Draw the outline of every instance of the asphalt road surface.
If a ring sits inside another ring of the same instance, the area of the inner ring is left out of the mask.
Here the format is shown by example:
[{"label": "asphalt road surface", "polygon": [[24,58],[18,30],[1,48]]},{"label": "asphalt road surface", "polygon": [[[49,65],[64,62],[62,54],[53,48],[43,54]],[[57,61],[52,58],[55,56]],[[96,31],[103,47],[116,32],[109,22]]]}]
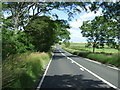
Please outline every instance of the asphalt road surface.
[{"label": "asphalt road surface", "polygon": [[73,55],[65,51],[58,46],[57,47],[55,51],[54,49],[54,55],[52,59],[47,67],[47,68],[37,88],[41,90],[47,88],[75,88],[76,90],[92,88],[100,89],[98,88],[105,89],[113,89],[114,88],[118,90],[119,88],[119,70],[110,67],[106,65],[95,62],[93,62],[90,60],[83,58],[79,56]]}]

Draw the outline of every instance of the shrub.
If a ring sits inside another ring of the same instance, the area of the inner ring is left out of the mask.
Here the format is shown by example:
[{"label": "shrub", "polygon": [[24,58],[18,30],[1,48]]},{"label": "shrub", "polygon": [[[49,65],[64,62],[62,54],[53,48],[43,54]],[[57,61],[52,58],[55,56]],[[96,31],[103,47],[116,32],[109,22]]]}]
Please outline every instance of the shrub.
[{"label": "shrub", "polygon": [[2,56],[3,60],[7,57],[14,54],[24,53],[28,51],[32,51],[31,52],[34,50],[34,46],[29,42],[28,38],[27,38],[25,33],[21,32],[18,33],[14,31],[8,30],[4,28],[2,28]]},{"label": "shrub", "polygon": [[50,54],[46,53],[42,52],[44,53],[35,52],[37,53],[28,53],[16,55],[11,55],[10,57],[3,61],[3,65],[2,69],[3,69],[2,75],[3,73],[2,79],[2,83],[3,81],[2,86],[4,88],[22,88],[20,89],[25,88],[33,88],[34,85],[36,81],[40,76],[43,72],[45,68],[46,65],[50,59]]}]

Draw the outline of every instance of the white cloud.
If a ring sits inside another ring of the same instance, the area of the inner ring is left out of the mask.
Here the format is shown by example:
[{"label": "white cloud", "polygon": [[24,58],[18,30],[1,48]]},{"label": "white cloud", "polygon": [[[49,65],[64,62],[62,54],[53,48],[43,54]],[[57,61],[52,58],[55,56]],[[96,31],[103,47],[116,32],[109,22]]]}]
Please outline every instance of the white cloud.
[{"label": "white cloud", "polygon": [[95,18],[95,16],[100,16],[101,15],[101,11],[97,11],[96,13],[92,12],[86,13],[82,16],[80,16],[80,19],[85,20],[90,20]]},{"label": "white cloud", "polygon": [[77,19],[72,21],[71,23],[70,21],[70,26],[76,28],[80,27],[83,23],[83,21],[91,20],[95,18],[97,16],[103,15],[102,14],[102,10],[100,8],[99,11],[95,12],[97,13],[91,12],[86,13],[88,12],[83,12],[85,13],[79,16],[78,17]]},{"label": "white cloud", "polygon": [[83,23],[83,21],[77,20],[78,21],[75,20],[69,24],[71,25],[69,26],[76,28],[80,27]]},{"label": "white cloud", "polygon": [[[97,16],[98,16],[102,15],[102,11],[101,9],[95,13],[93,12],[86,13],[88,12],[83,12],[80,14],[81,15],[76,18],[78,19],[74,19],[71,23],[70,21],[70,26],[73,28],[67,30],[70,31],[71,35],[69,36],[71,37],[70,41],[75,42],[79,42],[84,43],[88,42],[86,41],[87,39],[86,38],[82,36],[81,31],[79,28],[81,25],[82,27],[83,21],[91,20],[95,18]],[[80,9],[79,6],[78,8]]]},{"label": "white cloud", "polygon": [[67,30],[71,33],[70,38],[71,36],[70,42],[78,42],[85,43],[86,42],[86,38],[82,37],[81,30],[77,28],[76,29],[72,28]]}]

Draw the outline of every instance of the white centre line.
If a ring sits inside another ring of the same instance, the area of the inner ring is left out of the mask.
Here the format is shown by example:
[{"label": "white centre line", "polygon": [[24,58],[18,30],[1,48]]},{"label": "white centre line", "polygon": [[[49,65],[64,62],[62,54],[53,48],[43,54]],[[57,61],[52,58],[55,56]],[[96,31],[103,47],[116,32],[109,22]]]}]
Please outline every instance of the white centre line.
[{"label": "white centre line", "polygon": [[67,56],[65,54],[61,53],[63,56]]},{"label": "white centre line", "polygon": [[101,63],[93,60],[91,60],[87,58],[84,58],[87,60],[94,63],[101,65]]},{"label": "white centre line", "polygon": [[84,71],[85,70],[91,74],[105,83],[114,88],[120,90],[119,88],[107,81],[96,74],[84,67],[72,59],[68,57],[67,56],[68,59],[73,61],[74,63],[80,67],[81,70],[81,67]]},{"label": "white centre line", "polygon": [[82,69],[81,67],[80,70],[84,71],[83,67]]},{"label": "white centre line", "polygon": [[[82,67],[82,70],[85,70],[97,78],[105,83],[111,87],[113,87],[115,89],[120,90],[119,88],[107,81],[99,76],[88,69],[78,63],[72,59],[68,57],[66,58],[72,61],[70,62],[73,62],[80,67],[80,70]],[[67,56],[64,54],[60,51],[62,55]],[[99,62],[99,64],[100,64],[100,63]]]},{"label": "white centre line", "polygon": [[59,50],[60,51],[62,55],[66,57],[66,55],[64,54]]}]

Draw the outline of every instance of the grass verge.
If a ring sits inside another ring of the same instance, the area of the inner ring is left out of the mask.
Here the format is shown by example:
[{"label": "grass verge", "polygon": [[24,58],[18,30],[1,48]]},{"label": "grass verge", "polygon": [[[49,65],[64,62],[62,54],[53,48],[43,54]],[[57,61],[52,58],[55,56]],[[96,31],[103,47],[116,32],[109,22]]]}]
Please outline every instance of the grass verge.
[{"label": "grass verge", "polygon": [[34,85],[36,81],[42,74],[51,57],[51,53],[37,52],[35,53],[26,53],[24,54],[11,56],[7,58],[7,59],[3,61],[2,70],[2,86],[3,90],[5,88],[22,88],[20,89],[29,88],[33,88]]},{"label": "grass verge", "polygon": [[115,66],[119,68],[120,68],[120,52],[118,53],[117,53],[110,55],[103,53],[105,54],[100,53],[102,54],[98,53],[93,53],[85,51],[83,51],[72,49],[67,48],[63,47],[62,46],[63,49],[73,54],[83,57],[87,58],[98,61],[105,64],[110,64]]}]

